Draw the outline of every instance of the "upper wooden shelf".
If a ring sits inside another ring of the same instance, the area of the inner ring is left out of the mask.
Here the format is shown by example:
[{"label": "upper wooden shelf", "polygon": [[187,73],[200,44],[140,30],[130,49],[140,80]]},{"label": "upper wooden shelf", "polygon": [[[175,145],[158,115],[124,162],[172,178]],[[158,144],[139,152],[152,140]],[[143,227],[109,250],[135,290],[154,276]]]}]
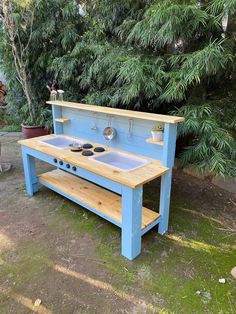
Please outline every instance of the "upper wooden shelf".
[{"label": "upper wooden shelf", "polygon": [[164,142],[162,141],[155,142],[153,139],[154,138],[147,138],[146,141],[147,142],[151,144],[162,146],[163,146]]},{"label": "upper wooden shelf", "polygon": [[68,118],[56,118],[55,121],[62,123],[68,122],[71,120]]},{"label": "upper wooden shelf", "polygon": [[139,119],[160,122],[174,124],[185,121],[183,117],[172,116],[150,113],[142,112],[120,109],[112,108],[108,107],[93,105],[84,104],[71,102],[59,101],[47,101],[47,104],[55,105],[59,106],[72,108],[82,110],[95,112],[99,113],[103,113],[108,115],[112,115],[121,116],[128,118]]}]

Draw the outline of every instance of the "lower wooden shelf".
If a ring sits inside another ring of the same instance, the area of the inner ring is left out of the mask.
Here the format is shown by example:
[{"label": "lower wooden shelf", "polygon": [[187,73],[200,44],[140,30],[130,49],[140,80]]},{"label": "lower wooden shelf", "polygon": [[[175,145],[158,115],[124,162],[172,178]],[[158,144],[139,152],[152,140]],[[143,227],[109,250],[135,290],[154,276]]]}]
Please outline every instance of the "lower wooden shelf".
[{"label": "lower wooden shelf", "polygon": [[[83,206],[88,206],[92,211],[97,212],[100,216],[109,218],[108,220],[115,223],[116,225],[121,226],[122,220],[121,198],[122,197],[97,185],[61,170],[57,169],[40,175],[38,176],[39,182],[46,186],[67,197],[75,201]],[[147,208],[143,207],[142,214],[142,229],[146,228],[157,220],[160,216],[160,214],[151,210]]]}]

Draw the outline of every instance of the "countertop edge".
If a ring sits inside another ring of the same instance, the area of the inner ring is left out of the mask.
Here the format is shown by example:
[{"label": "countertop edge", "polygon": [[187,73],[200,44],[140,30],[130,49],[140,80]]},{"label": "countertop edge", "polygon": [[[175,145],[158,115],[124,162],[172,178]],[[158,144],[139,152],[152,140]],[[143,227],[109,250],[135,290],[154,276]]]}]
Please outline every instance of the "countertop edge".
[{"label": "countertop edge", "polygon": [[[92,170],[89,168],[79,165],[79,161],[78,164],[75,163],[76,166],[80,167],[80,168],[105,178],[122,185],[127,186],[134,189],[147,183],[161,176],[171,170],[170,169],[170,168],[160,165],[160,166],[163,170],[161,174],[157,174],[136,184],[132,184],[131,181],[127,182],[123,179],[119,180],[113,179],[108,176],[103,175],[98,171],[93,171],[97,169]],[[53,157],[55,156],[53,153],[49,152],[45,152],[35,147],[32,147],[32,144],[28,143],[28,141],[33,139],[24,139],[18,141],[18,144],[30,148],[34,150]],[[67,162],[71,162],[69,159],[71,158],[69,157],[60,157],[63,161]],[[153,160],[151,158],[145,157],[141,155],[130,153],[131,155],[135,155],[140,156],[149,160]],[[47,135],[40,137],[38,137],[38,139],[53,136],[53,134],[49,134],[51,135]],[[119,150],[117,151],[121,151],[123,150]],[[157,160],[153,159],[155,161]],[[125,152],[127,151],[122,151]]]}]

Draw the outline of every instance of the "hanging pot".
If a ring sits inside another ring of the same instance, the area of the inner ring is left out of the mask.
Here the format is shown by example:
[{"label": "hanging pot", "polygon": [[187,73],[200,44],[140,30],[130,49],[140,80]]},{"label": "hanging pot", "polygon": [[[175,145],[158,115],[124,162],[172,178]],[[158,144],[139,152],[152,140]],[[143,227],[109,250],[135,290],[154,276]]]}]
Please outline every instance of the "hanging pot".
[{"label": "hanging pot", "polygon": [[116,130],[114,128],[110,127],[106,127],[103,132],[103,134],[104,138],[108,141],[110,141],[115,138],[116,134]]}]

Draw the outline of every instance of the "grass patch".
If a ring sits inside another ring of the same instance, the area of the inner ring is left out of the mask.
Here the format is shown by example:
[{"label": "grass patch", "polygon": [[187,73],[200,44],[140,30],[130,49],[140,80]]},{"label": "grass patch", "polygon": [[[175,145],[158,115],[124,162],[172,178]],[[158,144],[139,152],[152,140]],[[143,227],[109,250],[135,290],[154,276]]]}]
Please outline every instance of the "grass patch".
[{"label": "grass patch", "polygon": [[[230,271],[235,264],[235,252],[234,241],[231,237],[227,239],[230,250],[221,246],[226,242],[225,235],[219,231],[215,225],[209,226],[208,222],[199,217],[194,226],[195,232],[193,233],[191,224],[182,224],[183,220],[177,209],[174,214],[175,221],[178,222],[178,227],[182,226],[181,231],[181,235],[177,229],[171,235],[176,235],[178,240],[172,237],[164,236],[154,254],[155,258],[142,257],[143,265],[148,265],[152,271],[152,278],[144,281],[144,288],[147,293],[161,295],[167,302],[166,308],[179,314],[184,308],[184,313],[235,313],[236,309],[233,301],[236,296],[236,290],[235,283],[230,275]],[[218,281],[221,277],[226,278],[227,284],[220,284]],[[197,246],[185,245],[194,241],[198,242]],[[196,218],[188,214],[188,222]],[[147,248],[151,248],[151,243],[146,243]]]},{"label": "grass patch", "polygon": [[[93,232],[93,229],[96,228],[97,221],[97,217],[93,215],[88,211],[84,209],[78,205],[68,200],[64,200],[62,205],[61,205],[56,209],[56,213],[60,214],[59,215],[58,218],[61,222],[61,217],[66,218],[66,222],[69,224],[70,228],[78,234],[84,233],[85,232],[89,232],[87,233]],[[52,228],[56,228],[57,231],[62,231],[67,230],[68,226],[64,225],[64,226],[60,225],[60,227],[58,223],[53,217],[53,221],[49,224]]]},{"label": "grass patch", "polygon": [[9,286],[10,287],[14,287],[14,289],[17,289],[24,285],[35,278],[41,273],[45,271],[50,268],[50,261],[49,256],[51,253],[48,248],[41,243],[33,242],[28,242],[17,246],[17,250],[4,253],[1,255],[1,259],[4,263],[1,265],[0,272],[0,280],[3,284],[7,290]]},{"label": "grass patch", "polygon": [[[52,262],[50,258],[52,254],[52,250],[47,247],[43,244],[35,241],[29,241],[18,245],[16,250],[12,250],[1,254],[0,258],[1,262],[0,269],[0,313],[9,313],[9,306],[11,309],[11,304],[14,303],[14,296],[18,291],[22,291],[24,295],[24,293],[26,285],[31,283],[35,281],[47,272],[51,270]],[[9,304],[9,297],[11,301]]]},{"label": "grass patch", "polygon": [[[75,232],[79,235],[86,232],[91,234],[95,237],[96,235],[97,247],[97,253],[102,260],[108,265],[106,265],[114,274],[114,281],[117,287],[127,285],[134,282],[134,274],[132,270],[129,270],[129,262],[120,255],[120,233],[118,228],[105,220],[99,217],[77,205],[70,201],[66,200],[62,205],[58,207],[56,211],[60,215],[59,219],[63,216]],[[59,224],[55,220],[53,223],[53,228],[58,228]],[[67,230],[68,226],[66,227],[60,226],[61,231]]]},{"label": "grass patch", "polygon": [[[229,236],[219,228],[223,226],[206,215],[196,215],[196,210],[186,205],[186,199],[183,203],[186,209],[184,210],[180,199],[172,201],[172,210],[170,224],[170,232],[163,236],[158,235],[155,229],[151,231],[143,237],[142,246],[142,254],[138,258],[131,262],[120,256],[120,229],[71,202],[66,201],[56,211],[63,216],[77,234],[87,232],[93,234],[97,247],[97,253],[99,257],[113,274],[113,286],[125,292],[133,293],[146,301],[158,306],[164,313],[236,313],[236,306],[234,301],[236,297],[236,284],[229,271],[236,265],[236,235]],[[156,207],[156,199],[152,189],[148,188],[152,191],[151,195],[145,195],[145,199],[151,209]],[[217,281],[221,278],[225,278],[227,283],[221,284]]]}]

